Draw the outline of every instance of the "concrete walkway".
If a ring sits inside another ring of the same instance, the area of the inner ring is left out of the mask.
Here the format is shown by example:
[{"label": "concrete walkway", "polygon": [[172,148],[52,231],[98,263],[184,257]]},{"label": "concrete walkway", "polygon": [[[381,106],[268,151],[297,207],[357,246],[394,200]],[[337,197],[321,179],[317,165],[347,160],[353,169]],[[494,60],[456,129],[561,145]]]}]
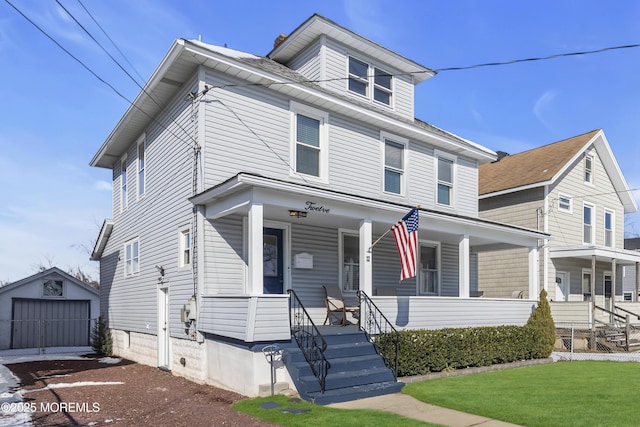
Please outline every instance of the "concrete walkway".
[{"label": "concrete walkway", "polygon": [[368,398],[353,401],[326,405],[330,407],[344,409],[373,409],[391,412],[408,417],[435,424],[453,427],[500,427],[517,426],[517,425],[495,420],[480,416],[440,407],[422,402],[408,395],[401,393],[386,395]]}]

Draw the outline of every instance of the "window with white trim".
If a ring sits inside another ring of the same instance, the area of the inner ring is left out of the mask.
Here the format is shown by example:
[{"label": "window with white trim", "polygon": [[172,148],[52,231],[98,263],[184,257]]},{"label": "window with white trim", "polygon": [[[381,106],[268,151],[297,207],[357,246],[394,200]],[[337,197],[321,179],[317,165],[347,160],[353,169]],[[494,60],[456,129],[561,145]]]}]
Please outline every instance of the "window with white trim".
[{"label": "window with white trim", "polygon": [[323,180],[327,179],[328,162],[327,133],[326,125],[328,120],[328,113],[295,103],[291,102],[292,118],[292,154],[291,158],[292,168],[297,174],[301,174],[306,176],[319,178]]},{"label": "window with white trim", "polygon": [[179,232],[179,267],[187,267],[191,266],[192,262],[192,239],[191,232],[190,228],[186,227],[187,228],[182,228]]},{"label": "window with white trim", "polygon": [[121,161],[120,179],[121,203],[121,212],[127,209],[128,205],[127,182],[127,157],[125,156]]},{"label": "window with white trim", "polygon": [[405,144],[397,142],[387,138],[384,138],[384,191],[390,193],[399,194],[403,194],[405,166]]},{"label": "window with white trim", "polygon": [[558,199],[558,209],[559,211],[568,213],[572,213],[572,198],[568,196],[561,194],[559,194]]},{"label": "window with white trim", "polygon": [[585,155],[584,160],[584,182],[589,184],[593,184],[593,175],[594,163],[594,159],[592,155]]},{"label": "window with white trim", "polygon": [[435,243],[421,243],[419,249],[419,259],[420,261],[418,275],[418,281],[419,287],[418,291],[420,295],[440,295],[440,276],[439,272],[440,268],[440,244],[433,242]]},{"label": "window with white trim", "polygon": [[143,137],[137,147],[138,154],[137,163],[137,194],[138,198],[144,195],[145,191],[145,142]]},{"label": "window with white trim", "polygon": [[125,242],[124,246],[125,260],[125,267],[124,271],[126,276],[130,276],[139,273],[140,269],[139,254],[140,256],[139,238],[136,238],[129,241]]},{"label": "window with white trim", "polygon": [[456,159],[453,157],[440,155],[436,153],[436,172],[437,174],[436,201],[438,205],[453,206],[454,192],[454,175],[455,173],[454,168]]},{"label": "window with white trim", "polygon": [[592,279],[590,270],[583,270],[582,273],[582,286],[583,300],[586,301],[590,301],[591,299],[591,285]]},{"label": "window with white trim", "polygon": [[339,252],[341,260],[340,265],[340,270],[341,288],[343,292],[356,292],[359,288],[359,235],[354,232],[341,231],[340,250]]},{"label": "window with white trim", "polygon": [[614,229],[614,221],[615,215],[613,211],[605,208],[604,213],[604,246],[609,247],[614,247],[615,238]]},{"label": "window with white trim", "polygon": [[359,95],[391,107],[393,100],[393,79],[392,74],[353,57],[349,57],[348,62],[348,90]]},{"label": "window with white trim", "polygon": [[583,209],[583,244],[594,244],[594,236],[595,210],[593,205],[584,202]]}]

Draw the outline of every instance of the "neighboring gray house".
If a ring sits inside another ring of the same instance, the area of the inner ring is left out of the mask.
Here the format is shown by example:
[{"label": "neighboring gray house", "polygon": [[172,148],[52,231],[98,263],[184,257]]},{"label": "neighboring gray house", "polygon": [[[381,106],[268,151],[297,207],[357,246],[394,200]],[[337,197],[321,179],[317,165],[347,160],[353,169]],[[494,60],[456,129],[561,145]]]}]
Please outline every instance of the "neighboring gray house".
[{"label": "neighboring gray house", "polygon": [[[640,263],[632,266],[623,266],[623,293],[624,301],[638,301],[640,284],[640,274],[638,274]],[[624,238],[624,248],[628,250],[639,251],[640,253],[640,238]]]},{"label": "neighboring gray house", "polygon": [[90,334],[93,323],[99,315],[99,291],[57,268],[53,267],[18,281],[0,287],[0,350],[34,348],[44,348],[67,347],[86,347],[90,345]]},{"label": "neighboring gray house", "polygon": [[[602,130],[598,129],[590,132],[518,154],[501,156],[501,160],[479,166],[479,208],[481,217],[536,229],[552,235],[550,240],[540,242],[540,282],[552,301],[574,303],[592,301],[596,306],[611,309],[614,300],[622,300],[623,267],[634,266],[640,261],[640,253],[624,249],[624,215],[637,211],[636,203]],[[480,253],[479,258],[479,287],[486,297],[511,297],[521,292],[527,297],[527,258],[521,249]],[[577,310],[582,314],[573,320],[590,321],[589,304],[564,305],[564,310]],[[571,320],[570,314],[564,317],[557,304],[552,306],[556,320]]]},{"label": "neighboring gray house", "polygon": [[[113,170],[113,218],[104,222],[91,259],[100,260],[102,312],[113,332],[116,354],[194,379],[220,385],[253,396],[269,381],[269,367],[261,350],[266,344],[291,342],[289,289],[297,294],[316,324],[322,325],[326,313],[323,284],[337,284],[347,296],[363,290],[399,328],[431,328],[472,325],[524,324],[530,315],[531,301],[469,298],[476,285],[475,258],[480,251],[497,246],[523,248],[529,255],[529,290],[537,296],[537,242],[548,234],[477,217],[478,165],[495,160],[493,151],[414,118],[414,87],[434,75],[433,71],[315,14],[286,37],[281,36],[266,58],[196,41],[176,40],[141,92],[95,155],[90,165]],[[411,209],[420,205],[418,277],[399,283],[400,265],[394,240],[390,233],[372,248],[372,243]],[[393,286],[398,296],[375,296],[378,288]]]}]

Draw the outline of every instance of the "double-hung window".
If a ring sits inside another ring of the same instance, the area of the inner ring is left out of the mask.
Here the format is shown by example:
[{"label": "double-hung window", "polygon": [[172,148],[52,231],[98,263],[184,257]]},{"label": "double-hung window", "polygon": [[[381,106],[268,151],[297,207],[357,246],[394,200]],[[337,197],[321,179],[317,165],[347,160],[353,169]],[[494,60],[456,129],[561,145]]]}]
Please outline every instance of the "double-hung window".
[{"label": "double-hung window", "polygon": [[390,193],[399,194],[403,194],[405,167],[405,144],[383,137],[384,143],[384,191]]},{"label": "double-hung window", "polygon": [[192,262],[192,239],[191,232],[190,228],[182,228],[179,232],[179,267],[187,267],[191,266]]},{"label": "double-hung window", "polygon": [[594,227],[595,219],[594,206],[586,203],[584,203],[583,208],[583,244],[594,244]]},{"label": "double-hung window", "polygon": [[593,184],[593,172],[594,160],[592,155],[585,155],[584,162],[584,182],[589,184]]},{"label": "double-hung window", "polygon": [[291,102],[292,118],[292,168],[295,173],[311,177],[319,178],[323,180],[327,179],[328,162],[327,133],[326,125],[328,118],[328,114],[297,103]]},{"label": "double-hung window", "polygon": [[349,57],[348,68],[348,90],[362,96],[388,106],[392,106],[393,96],[393,78],[391,74],[381,69],[353,57]]},{"label": "double-hung window", "polygon": [[455,157],[445,156],[436,153],[437,188],[436,189],[436,200],[437,204],[447,206],[453,206],[454,202],[454,178],[455,172],[454,168],[455,164]]},{"label": "double-hung window", "polygon": [[605,209],[604,214],[604,245],[607,247],[614,247],[614,212],[608,209]]},{"label": "double-hung window", "polygon": [[137,151],[138,151],[137,168],[137,194],[138,198],[144,195],[145,191],[145,146],[144,137],[138,144]]},{"label": "double-hung window", "polygon": [[591,299],[591,295],[592,279],[591,272],[588,270],[584,270],[583,268],[582,275],[582,286],[583,300],[586,301],[590,301]]},{"label": "double-hung window", "polygon": [[124,250],[125,254],[125,276],[133,275],[139,273],[140,268],[139,257],[139,239],[137,238],[132,240],[125,242],[125,246]]},{"label": "double-hung window", "polygon": [[127,209],[128,205],[127,182],[127,157],[125,156],[121,161],[120,179],[121,203],[121,212]]},{"label": "double-hung window", "polygon": [[561,194],[559,194],[558,199],[558,210],[563,212],[570,213],[572,212],[572,198],[568,196]]},{"label": "double-hung window", "polygon": [[439,256],[440,248],[437,243],[429,244],[424,243],[420,244],[419,255],[420,260],[418,278],[420,295],[438,295],[440,290],[439,279]]},{"label": "double-hung window", "polygon": [[342,291],[346,293],[349,292],[356,292],[359,288],[359,236],[354,232],[341,232],[341,243],[340,247],[341,265],[340,263],[341,269],[340,273],[341,277]]}]

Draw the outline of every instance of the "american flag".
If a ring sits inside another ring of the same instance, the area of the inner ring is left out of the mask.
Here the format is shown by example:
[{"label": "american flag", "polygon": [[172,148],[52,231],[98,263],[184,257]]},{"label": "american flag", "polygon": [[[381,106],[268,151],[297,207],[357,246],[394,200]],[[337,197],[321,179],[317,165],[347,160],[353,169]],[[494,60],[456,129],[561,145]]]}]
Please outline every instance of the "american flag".
[{"label": "american flag", "polygon": [[399,254],[401,265],[401,275],[400,280],[402,280],[416,276],[416,264],[417,250],[418,232],[419,214],[418,209],[414,208],[391,228],[393,232]]}]

